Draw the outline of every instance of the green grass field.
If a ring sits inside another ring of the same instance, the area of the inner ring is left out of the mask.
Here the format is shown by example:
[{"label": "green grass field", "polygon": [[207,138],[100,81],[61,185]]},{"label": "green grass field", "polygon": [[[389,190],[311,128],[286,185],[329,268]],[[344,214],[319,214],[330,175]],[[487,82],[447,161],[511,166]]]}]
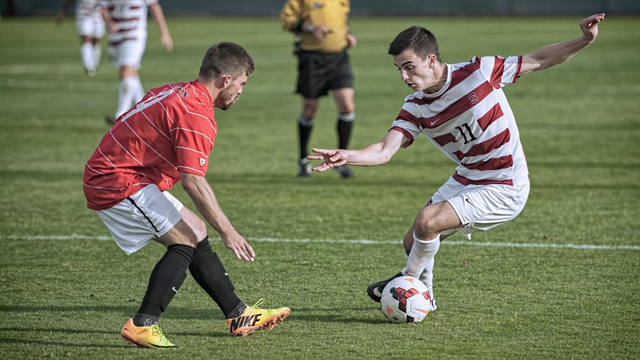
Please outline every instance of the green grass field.
[{"label": "green grass field", "polygon": [[[216,113],[219,131],[207,177],[227,215],[258,252],[255,264],[236,261],[218,240],[214,243],[241,296],[249,304],[264,296],[267,306],[290,306],[292,314],[280,327],[244,338],[230,338],[221,312],[189,276],[163,318],[162,325],[171,340],[183,347],[179,351],[160,353],[126,345],[119,336],[120,327],[138,309],[151,269],[164,251],[155,243],[128,258],[119,250],[96,215],[86,208],[81,183],[84,164],[107,129],[103,119],[115,110],[118,81],[104,54],[97,77],[84,76],[73,19],[56,29],[52,19],[3,19],[0,23],[0,275],[0,355],[4,359],[59,358],[95,359],[169,357],[179,359],[469,358],[640,358],[640,128],[640,19],[608,17],[600,26],[599,40],[566,64],[527,76],[505,89],[516,117],[529,164],[532,187],[528,205],[516,220],[466,241],[457,235],[444,242],[437,257],[434,286],[439,308],[420,324],[391,325],[364,292],[368,284],[397,272],[405,263],[399,241],[424,203],[453,172],[454,164],[422,138],[383,167],[355,169],[356,177],[345,182],[332,172],[301,180],[295,176],[297,148],[295,121],[301,102],[293,93],[295,60],[291,53],[291,36],[280,30],[277,18],[168,18],[176,46],[172,53],[163,53],[153,22],[140,74],[145,90],[165,83],[195,79],[203,53],[212,43],[225,40],[243,44],[257,65],[241,99],[230,111]],[[438,36],[443,61],[463,62],[475,55],[515,55],[579,36],[578,18],[354,18],[350,24],[360,43],[351,53],[356,80],[357,119],[352,147],[363,147],[383,137],[409,92],[385,51],[396,33],[413,24],[424,25]],[[322,102],[312,139],[313,147],[335,147],[335,107],[328,98]],[[171,192],[192,207],[179,185]]]}]

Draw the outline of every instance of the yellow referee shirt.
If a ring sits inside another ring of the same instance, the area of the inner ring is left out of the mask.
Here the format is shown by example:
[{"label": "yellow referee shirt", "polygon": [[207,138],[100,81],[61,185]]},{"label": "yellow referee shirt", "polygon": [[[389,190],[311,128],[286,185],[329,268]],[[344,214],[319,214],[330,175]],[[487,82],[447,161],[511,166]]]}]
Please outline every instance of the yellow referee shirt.
[{"label": "yellow referee shirt", "polygon": [[[348,18],[350,10],[350,4],[349,0],[287,0],[287,1],[280,14],[284,30],[285,29],[301,35],[301,49],[309,51],[319,51],[327,53],[335,53],[340,52],[347,47],[347,43],[346,36],[349,30],[348,23]],[[330,28],[331,32],[322,40],[316,38],[310,33],[303,30],[301,24],[305,22],[309,22],[315,26],[320,25],[324,25]]]}]

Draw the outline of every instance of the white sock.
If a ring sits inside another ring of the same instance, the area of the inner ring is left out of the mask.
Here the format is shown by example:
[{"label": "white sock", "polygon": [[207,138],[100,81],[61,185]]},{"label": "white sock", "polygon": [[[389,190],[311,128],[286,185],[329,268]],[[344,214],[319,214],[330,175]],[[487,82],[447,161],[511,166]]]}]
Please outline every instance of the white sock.
[{"label": "white sock", "polygon": [[91,43],[86,42],[82,44],[81,49],[81,55],[83,63],[84,66],[87,71],[95,71],[95,64],[93,51],[93,47]]},{"label": "white sock", "polygon": [[137,99],[138,94],[141,90],[138,89],[142,87],[141,86],[139,78],[137,77],[126,77],[120,81],[120,85],[118,97],[118,105],[117,110],[115,116],[116,119],[121,115],[130,109],[139,99]]},{"label": "white sock", "polygon": [[94,65],[95,69],[97,69],[100,63],[101,55],[101,48],[100,44],[95,44],[93,47],[93,53]]},{"label": "white sock", "polygon": [[[427,241],[419,239],[414,232],[413,236],[414,238],[414,242],[410,253],[407,260],[407,265],[403,271],[404,274],[415,277],[419,277],[425,271],[432,274],[434,259],[440,245],[440,234],[435,239]],[[432,279],[432,275],[428,278]]]},{"label": "white sock", "polygon": [[137,76],[133,79],[135,79],[135,88],[133,100],[133,104],[137,103],[143,98],[145,93],[139,77]]}]

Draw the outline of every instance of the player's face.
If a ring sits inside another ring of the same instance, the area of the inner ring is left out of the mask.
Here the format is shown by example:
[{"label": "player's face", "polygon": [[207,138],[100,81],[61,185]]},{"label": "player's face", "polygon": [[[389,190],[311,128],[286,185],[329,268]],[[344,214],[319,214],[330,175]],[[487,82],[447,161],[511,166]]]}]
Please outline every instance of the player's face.
[{"label": "player's face", "polygon": [[220,94],[216,100],[216,107],[226,111],[231,105],[235,104],[243,90],[243,88],[249,78],[244,74],[231,81],[229,85],[220,92]]},{"label": "player's face", "polygon": [[401,53],[393,57],[394,63],[400,72],[402,81],[414,91],[421,91],[437,84],[437,79],[435,79],[434,72],[429,65],[429,56],[425,61],[411,50],[406,50]]}]

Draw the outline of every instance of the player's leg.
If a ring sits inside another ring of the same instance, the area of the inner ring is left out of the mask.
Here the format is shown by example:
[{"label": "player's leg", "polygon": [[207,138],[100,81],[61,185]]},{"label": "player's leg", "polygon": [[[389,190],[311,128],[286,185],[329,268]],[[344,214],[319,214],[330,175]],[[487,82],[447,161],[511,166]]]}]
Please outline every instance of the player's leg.
[{"label": "player's leg", "polygon": [[138,73],[142,56],[144,52],[146,38],[142,38],[134,41],[126,41],[117,46],[117,58],[115,62],[119,68],[120,85],[119,89],[117,109],[115,115],[115,119],[130,109],[134,105],[141,100],[144,95],[143,88]]},{"label": "player's leg", "polygon": [[[339,112],[337,120],[336,128],[338,136],[338,149],[347,149],[351,136],[355,117],[354,88],[340,88],[332,91],[335,102]],[[349,167],[345,165],[333,169],[340,173],[342,177],[347,178],[353,176],[353,173]]]},{"label": "player's leg", "polygon": [[155,348],[172,348],[176,346],[168,341],[157,324],[159,318],[179,289],[186,276],[186,270],[192,260],[197,240],[191,228],[181,218],[180,212],[168,198],[154,185],[149,185],[130,196],[112,208],[97,212],[111,233],[118,246],[128,254],[137,251],[154,239],[167,247],[165,254],[158,262],[152,271],[142,303],[136,315],[126,323],[121,332],[122,337],[140,346]]},{"label": "player's leg", "polygon": [[[434,204],[430,203],[419,212],[411,228],[403,237],[403,244],[407,261],[407,266],[399,273],[388,279],[372,284],[368,287],[367,292],[374,301],[379,302],[381,297],[382,290],[390,280],[396,277],[404,275],[409,275],[415,277],[420,277],[428,288],[432,299],[432,303],[435,311],[435,299],[433,295],[433,288],[432,284],[434,260],[439,249],[441,238],[441,232],[450,230],[461,226],[460,221],[452,207],[446,201]],[[442,238],[446,238],[449,234],[443,235]]]},{"label": "player's leg", "polygon": [[227,272],[216,253],[212,249],[210,245],[206,230],[206,224],[193,212],[185,207],[180,211],[184,220],[194,231],[198,240],[193,260],[189,267],[189,269],[193,277],[200,286],[216,303],[225,315],[226,319],[238,317],[247,307],[245,303],[240,300],[234,291],[234,287]]},{"label": "player's leg", "polygon": [[313,130],[313,120],[316,115],[319,103],[319,99],[302,98],[302,111],[298,119],[299,159],[298,176],[306,177],[311,175],[311,169],[310,162],[306,158],[308,154],[308,145],[312,130]]},{"label": "player's leg", "polygon": [[92,43],[92,37],[84,35],[80,35],[81,47],[81,56],[83,64],[85,71],[88,76],[94,76],[96,72],[96,64],[94,56],[94,47]]},{"label": "player's leg", "polygon": [[281,322],[288,314],[290,310],[286,308],[270,309],[260,309],[246,305],[235,293],[233,284],[230,279],[227,272],[216,253],[212,249],[209,243],[205,223],[193,212],[184,206],[180,211],[184,221],[191,227],[199,240],[194,255],[193,260],[189,267],[192,276],[201,287],[218,305],[225,315],[231,335],[241,335],[245,336],[255,331],[266,327],[271,329]]}]

